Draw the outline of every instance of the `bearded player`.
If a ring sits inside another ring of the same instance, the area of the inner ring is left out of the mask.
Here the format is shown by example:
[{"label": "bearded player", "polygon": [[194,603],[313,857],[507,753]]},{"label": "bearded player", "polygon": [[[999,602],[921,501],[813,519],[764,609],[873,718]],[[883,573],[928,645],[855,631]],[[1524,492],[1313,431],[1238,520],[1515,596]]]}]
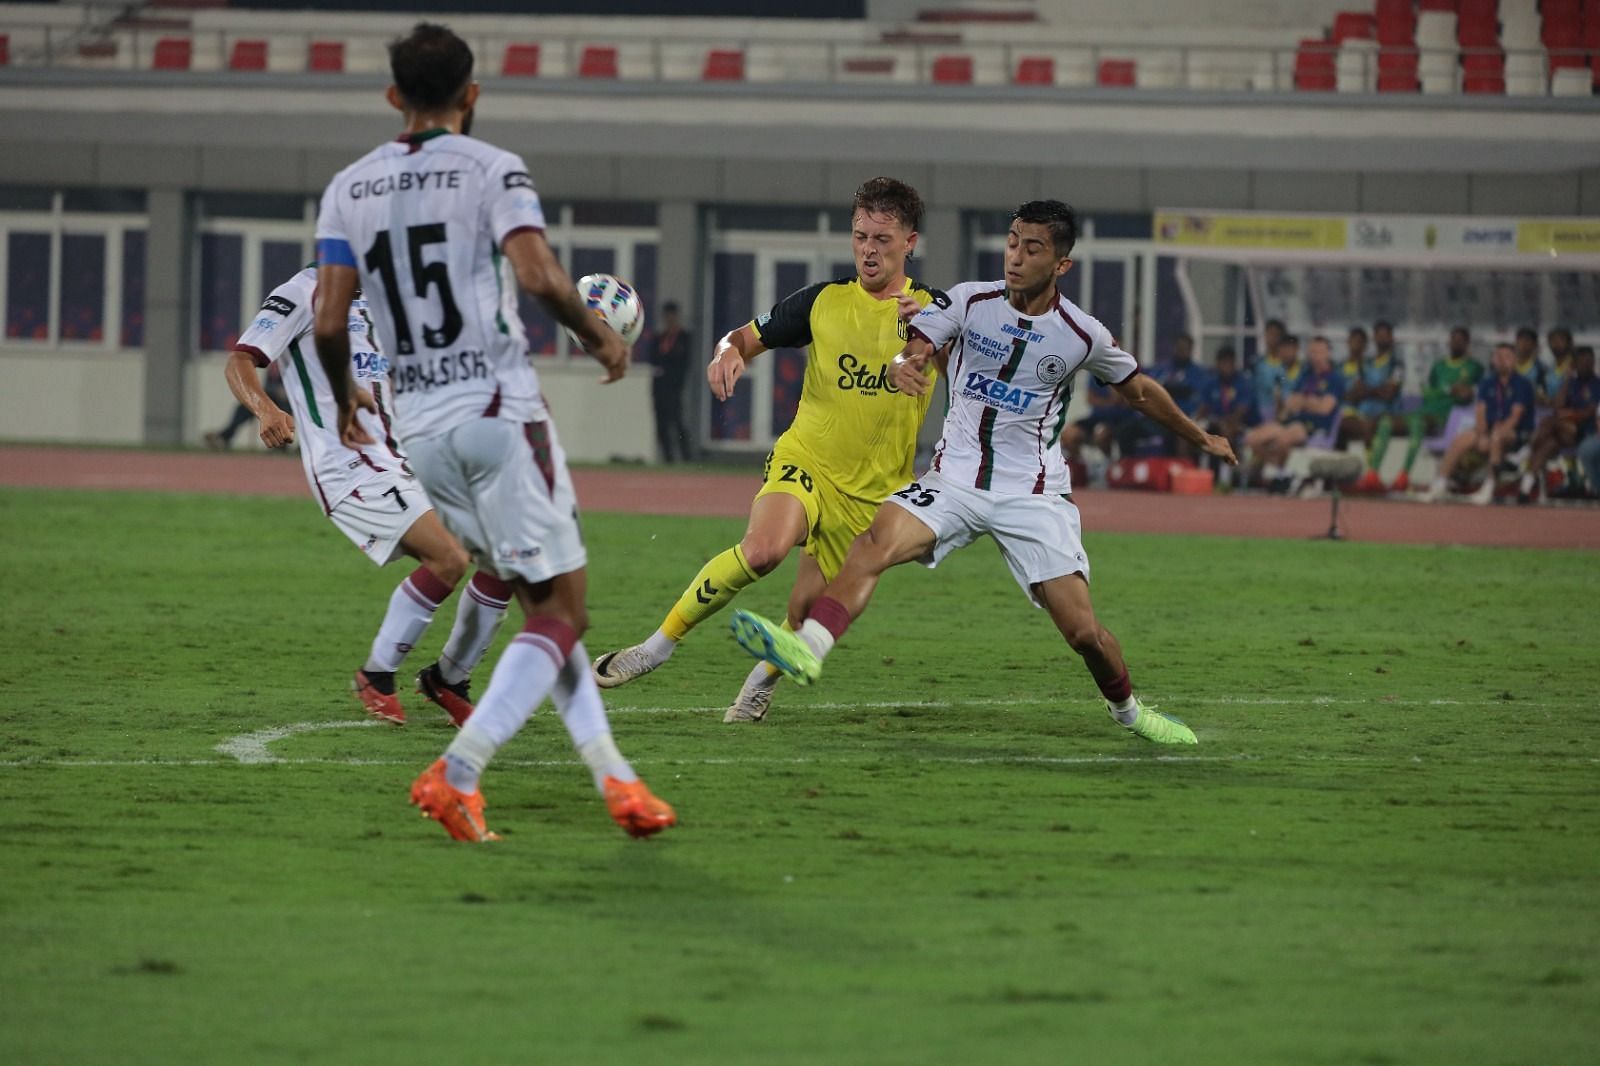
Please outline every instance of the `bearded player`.
[{"label": "bearded player", "polygon": [[[654,634],[646,642],[599,656],[593,669],[601,687],[616,687],[661,667],[691,630],[730,602],[741,590],[775,570],[795,546],[805,546],[787,609],[790,622],[798,626],[822,588],[837,574],[852,540],[868,527],[884,498],[911,476],[917,435],[931,398],[930,387],[910,395],[888,381],[889,360],[905,345],[906,327],[901,318],[946,298],[907,277],[906,264],[916,246],[924,205],[913,187],[883,176],[862,184],[853,201],[852,238],[856,276],[809,286],[783,299],[769,312],[721,338],[706,374],[716,399],[728,400],[752,359],[773,348],[809,349],[801,399],[794,421],[769,454],[743,539],[708,562],[695,576]],[[760,664],[752,671],[724,719],[725,723],[759,721],[766,715],[781,672]],[[922,375],[929,386],[935,373],[929,366]]]},{"label": "bearded player", "polygon": [[1138,702],[1118,641],[1094,615],[1089,593],[1089,569],[1065,460],[1056,444],[1069,406],[1072,376],[1082,368],[1110,386],[1132,407],[1207,454],[1236,463],[1229,441],[1207,433],[1182,413],[1165,389],[1146,375],[1103,325],[1060,296],[1056,281],[1069,270],[1078,224],[1072,209],[1059,201],[1034,201],[1017,208],[1008,234],[1004,281],[963,283],[950,290],[948,303],[927,308],[912,321],[910,341],[892,369],[897,386],[913,396],[926,389],[924,367],[944,343],[955,342],[949,358],[951,403],[930,471],[893,494],[852,548],[838,576],[816,600],[796,633],[743,610],[736,612],[732,628],[742,647],[804,684],[820,676],[821,660],[865,608],[883,571],[914,559],[931,567],[984,534],[994,539],[1014,578],[1036,606],[1042,607],[1093,676],[1115,721],[1145,739],[1162,743],[1197,743],[1189,727]]}]

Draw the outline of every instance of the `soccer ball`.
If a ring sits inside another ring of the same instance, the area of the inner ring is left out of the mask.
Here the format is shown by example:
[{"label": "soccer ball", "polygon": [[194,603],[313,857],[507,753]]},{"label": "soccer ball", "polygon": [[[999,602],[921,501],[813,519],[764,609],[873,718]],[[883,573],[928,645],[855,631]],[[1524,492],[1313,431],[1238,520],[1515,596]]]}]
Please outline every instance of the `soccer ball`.
[{"label": "soccer ball", "polygon": [[[585,306],[620,335],[626,344],[632,345],[642,332],[645,320],[644,310],[636,290],[614,276],[607,274],[592,274],[582,277],[577,284],[577,290]],[[573,340],[581,348],[578,338],[574,335]]]}]

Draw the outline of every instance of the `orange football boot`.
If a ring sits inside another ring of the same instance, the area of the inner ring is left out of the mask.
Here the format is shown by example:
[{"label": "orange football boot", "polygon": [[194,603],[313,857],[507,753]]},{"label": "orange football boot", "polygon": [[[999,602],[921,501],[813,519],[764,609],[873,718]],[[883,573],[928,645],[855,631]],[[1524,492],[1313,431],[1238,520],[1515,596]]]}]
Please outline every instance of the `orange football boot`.
[{"label": "orange football boot", "polygon": [[484,814],[484,802],[481,791],[469,794],[458,791],[447,782],[445,760],[441,757],[428,767],[413,783],[410,793],[411,803],[419,808],[423,816],[437,820],[454,839],[472,842],[484,842],[500,840],[499,836],[487,829]]},{"label": "orange football boot", "polygon": [[370,715],[379,719],[401,725],[405,724],[405,717],[402,705],[393,691],[392,675],[388,675],[390,679],[389,687],[391,691],[387,693],[382,692],[365,670],[358,670],[355,674],[352,683],[352,688],[356,697]]},{"label": "orange football boot", "polygon": [[671,806],[653,795],[641,780],[623,782],[614,777],[607,776],[603,783],[603,793],[610,815],[631,837],[644,838],[676,824],[676,816]]},{"label": "orange football boot", "polygon": [[457,729],[463,725],[475,709],[469,697],[469,683],[466,679],[453,685],[443,681],[438,664],[434,663],[422,670],[416,677],[416,691],[428,700],[443,709]]}]

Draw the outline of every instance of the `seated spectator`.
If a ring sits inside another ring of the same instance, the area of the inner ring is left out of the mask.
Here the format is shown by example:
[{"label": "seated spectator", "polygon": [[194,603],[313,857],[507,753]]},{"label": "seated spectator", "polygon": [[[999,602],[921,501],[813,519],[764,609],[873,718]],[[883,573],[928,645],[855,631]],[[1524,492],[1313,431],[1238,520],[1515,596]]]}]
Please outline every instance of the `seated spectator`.
[{"label": "seated spectator", "polygon": [[1300,372],[1282,405],[1282,420],[1261,424],[1245,435],[1245,443],[1252,453],[1253,461],[1263,467],[1263,475],[1272,491],[1286,491],[1289,483],[1282,468],[1291,450],[1314,440],[1321,447],[1331,446],[1335,438],[1339,409],[1345,391],[1343,378],[1333,364],[1331,346],[1326,337],[1317,336],[1308,347],[1308,365]]},{"label": "seated spectator", "polygon": [[[1359,441],[1367,446],[1367,468],[1355,487],[1357,491],[1377,493],[1384,489],[1379,472],[1398,417],[1403,367],[1393,352],[1391,332],[1389,349],[1376,352],[1353,366],[1347,361],[1343,371],[1346,387],[1345,400],[1340,425],[1340,442]],[[1365,348],[1365,335],[1363,331],[1361,349]],[[1358,348],[1352,343],[1351,352]]]},{"label": "seated spectator", "polygon": [[[1175,339],[1170,362],[1159,363],[1150,370],[1152,378],[1162,384],[1185,414],[1193,418],[1198,410],[1211,376],[1207,370],[1193,361],[1193,337],[1184,332]],[[1178,441],[1173,433],[1162,431],[1163,454],[1194,456],[1198,454],[1195,449]]]},{"label": "seated spectator", "polygon": [[1595,353],[1591,346],[1575,348],[1571,360],[1572,373],[1556,389],[1553,413],[1538,425],[1534,433],[1527,463],[1519,488],[1519,502],[1530,502],[1536,495],[1541,498],[1545,495],[1544,470],[1549,461],[1566,448],[1574,447],[1592,431],[1600,398],[1600,381],[1595,372]]},{"label": "seated spectator", "polygon": [[1573,351],[1573,337],[1569,328],[1559,326],[1547,331],[1547,345],[1550,357],[1547,368],[1551,375],[1550,380],[1558,383],[1570,373],[1570,361]]},{"label": "seated spectator", "polygon": [[1483,366],[1470,356],[1470,333],[1464,326],[1451,330],[1448,357],[1436,361],[1430,369],[1420,406],[1406,417],[1408,444],[1402,470],[1391,487],[1395,491],[1405,491],[1409,486],[1409,474],[1426,438],[1444,431],[1454,408],[1474,404],[1478,385],[1483,376]]},{"label": "seated spectator", "polygon": [[1299,338],[1290,334],[1284,334],[1268,357],[1257,362],[1253,372],[1258,421],[1263,424],[1274,422],[1279,417],[1281,404],[1289,392],[1299,371]]},{"label": "seated spectator", "polygon": [[1528,379],[1535,389],[1536,403],[1539,408],[1549,408],[1556,387],[1561,381],[1560,377],[1554,375],[1539,358],[1539,338],[1536,330],[1525,326],[1517,330],[1514,346],[1516,359],[1515,372]]},{"label": "seated spectator", "polygon": [[1478,384],[1474,426],[1458,435],[1449,444],[1429,493],[1430,500],[1442,499],[1449,490],[1449,482],[1459,465],[1487,459],[1488,471],[1481,488],[1470,496],[1473,503],[1486,504],[1492,499],[1498,471],[1506,455],[1525,444],[1533,432],[1534,387],[1515,372],[1515,354],[1512,344],[1499,344],[1494,349],[1490,374]]},{"label": "seated spectator", "polygon": [[1274,318],[1266,320],[1262,327],[1260,345],[1255,354],[1255,358],[1247,364],[1247,369],[1251,370],[1264,359],[1273,357],[1283,339],[1287,335],[1287,331],[1282,321]]},{"label": "seated spectator", "polygon": [[1588,493],[1592,497],[1600,497],[1600,412],[1588,427],[1588,435],[1578,446],[1577,457],[1585,479]]},{"label": "seated spectator", "polygon": [[[1258,418],[1253,388],[1238,371],[1236,352],[1232,347],[1223,346],[1216,352],[1214,373],[1207,384],[1196,413],[1192,417],[1211,432],[1225,437],[1242,451],[1242,435],[1246,429],[1257,424]],[[1227,484],[1232,477],[1233,467],[1219,462],[1216,466],[1219,483]]]},{"label": "seated spectator", "polygon": [[1091,413],[1074,423],[1075,432],[1071,446],[1074,453],[1085,439],[1108,457],[1132,455],[1145,431],[1143,420],[1108,386],[1101,383],[1091,374],[1084,394]]},{"label": "seated spectator", "polygon": [[1345,359],[1340,370],[1347,383],[1352,382],[1365,358],[1368,345],[1368,334],[1364,328],[1357,326],[1351,328],[1347,335],[1347,345]]}]

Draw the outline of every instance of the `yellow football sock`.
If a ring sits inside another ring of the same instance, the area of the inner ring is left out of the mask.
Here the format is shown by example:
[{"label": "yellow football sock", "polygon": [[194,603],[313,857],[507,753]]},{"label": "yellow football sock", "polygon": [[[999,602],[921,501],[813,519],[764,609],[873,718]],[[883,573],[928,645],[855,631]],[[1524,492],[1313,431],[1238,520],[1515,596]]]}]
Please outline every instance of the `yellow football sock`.
[{"label": "yellow football sock", "polygon": [[704,566],[667,615],[659,629],[674,642],[679,641],[695,626],[721,609],[741,590],[759,578],[748,565],[739,547],[735,545],[712,559]]}]

